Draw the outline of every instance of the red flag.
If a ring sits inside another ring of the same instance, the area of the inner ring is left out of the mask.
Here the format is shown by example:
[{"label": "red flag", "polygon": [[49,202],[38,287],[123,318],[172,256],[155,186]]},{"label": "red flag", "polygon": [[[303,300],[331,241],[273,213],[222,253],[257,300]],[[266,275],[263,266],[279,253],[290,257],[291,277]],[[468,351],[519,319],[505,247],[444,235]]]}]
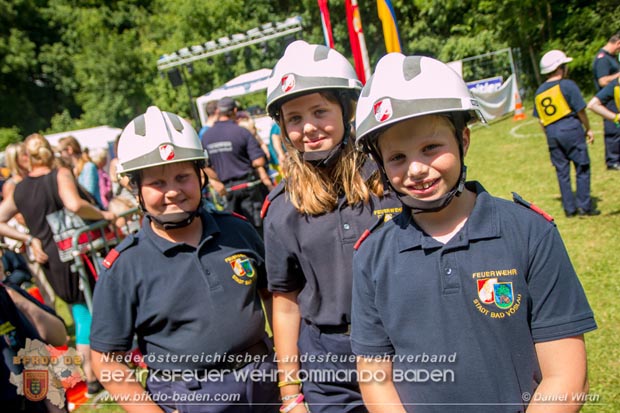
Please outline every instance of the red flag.
[{"label": "red flag", "polygon": [[361,20],[357,3],[357,0],[346,0],[345,4],[347,21],[351,47],[355,65],[356,72],[363,85],[370,76],[370,65],[366,46],[362,28]]},{"label": "red flag", "polygon": [[331,48],[334,48],[334,44],[330,19],[328,7],[328,0],[317,0],[319,6],[321,17],[322,24],[325,40],[325,45]]}]

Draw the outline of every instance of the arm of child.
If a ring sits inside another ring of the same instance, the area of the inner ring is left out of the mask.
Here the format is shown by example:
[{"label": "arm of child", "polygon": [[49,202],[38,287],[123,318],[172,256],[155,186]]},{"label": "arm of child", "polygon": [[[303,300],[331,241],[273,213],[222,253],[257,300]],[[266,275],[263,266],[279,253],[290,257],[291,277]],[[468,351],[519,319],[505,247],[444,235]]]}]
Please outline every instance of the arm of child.
[{"label": "arm of child", "polygon": [[92,367],[98,379],[110,394],[113,400],[116,400],[119,405],[124,408],[127,413],[162,413],[163,411],[156,403],[152,402],[150,398],[138,379],[138,376],[125,364],[115,360],[124,359],[124,352],[117,353],[113,352],[109,353],[102,353],[91,349],[91,357]]},{"label": "arm of child", "polygon": [[389,360],[372,360],[368,358],[358,357],[357,362],[357,368],[360,377],[369,377],[378,379],[385,377],[385,379],[380,381],[379,380],[361,381],[359,383],[364,403],[368,409],[369,413],[404,413],[405,410],[392,380],[392,369],[393,363]]},{"label": "arm of child", "polygon": [[561,412],[563,413],[578,412],[585,399],[584,395],[588,390],[585,341],[582,335],[552,341],[536,343],[535,347],[542,374],[542,380],[531,399],[527,413],[536,413],[540,412],[549,413]]},{"label": "arm of child", "polygon": [[61,346],[67,343],[67,331],[63,321],[58,317],[40,307],[9,286],[6,291],[14,303],[16,308],[26,317],[35,328],[43,340],[47,343],[54,346]]},{"label": "arm of child", "polygon": [[610,121],[614,121],[617,114],[608,109],[600,100],[598,97],[594,96],[588,103],[587,108],[596,113],[605,119]]},{"label": "arm of child", "polygon": [[[273,324],[274,340],[278,361],[278,366],[281,396],[283,397],[301,393],[301,384],[293,384],[281,385],[288,383],[297,379],[297,373],[300,369],[299,356],[299,352],[297,342],[299,336],[301,321],[301,317],[297,300],[298,291],[291,292],[273,292]],[[290,413],[302,413],[306,411],[303,403],[293,409]],[[291,399],[282,404],[286,405],[293,402],[295,400]]]}]

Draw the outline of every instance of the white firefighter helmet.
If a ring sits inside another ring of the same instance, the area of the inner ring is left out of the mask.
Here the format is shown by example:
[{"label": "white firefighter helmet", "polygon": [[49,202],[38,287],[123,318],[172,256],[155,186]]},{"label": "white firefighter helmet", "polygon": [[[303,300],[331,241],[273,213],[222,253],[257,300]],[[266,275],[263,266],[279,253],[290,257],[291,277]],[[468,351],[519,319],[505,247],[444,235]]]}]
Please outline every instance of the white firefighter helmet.
[{"label": "white firefighter helmet", "polygon": [[378,132],[400,121],[431,114],[454,114],[460,111],[464,116],[464,123],[476,118],[486,123],[480,110],[478,101],[472,97],[464,80],[452,69],[444,63],[429,57],[417,56],[405,56],[400,53],[391,53],[384,56],[378,63],[374,73],[362,90],[358,101],[356,115],[356,145],[360,150],[369,151],[369,140],[375,138]]},{"label": "white firefighter helmet", "polygon": [[124,129],[121,134],[118,145],[119,173],[124,174],[141,169],[178,162],[189,161],[204,161],[207,157],[206,151],[204,150],[195,130],[186,120],[175,114],[161,111],[157,106],[150,106],[145,113],[133,119]]},{"label": "white firefighter helmet", "polygon": [[572,61],[574,59],[567,57],[565,53],[559,50],[551,50],[543,55],[540,61],[539,65],[541,74],[548,74],[553,72],[561,65]]},{"label": "white firefighter helmet", "polygon": [[351,99],[356,98],[361,88],[361,83],[358,79],[355,70],[347,59],[337,51],[322,45],[309,44],[301,39],[290,44],[286,49],[284,54],[276,64],[268,81],[266,105],[267,111],[273,118],[277,119],[280,107],[284,101],[297,96],[315,91],[317,92],[328,89],[334,89],[352,93]]}]

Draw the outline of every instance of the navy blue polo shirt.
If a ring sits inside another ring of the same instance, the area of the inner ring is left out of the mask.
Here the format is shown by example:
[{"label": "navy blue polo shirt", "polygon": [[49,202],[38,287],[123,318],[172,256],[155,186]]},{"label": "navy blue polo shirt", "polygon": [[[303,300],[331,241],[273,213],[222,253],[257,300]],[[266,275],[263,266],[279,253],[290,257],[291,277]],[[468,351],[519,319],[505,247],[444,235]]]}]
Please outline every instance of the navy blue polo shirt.
[{"label": "navy blue polo shirt", "polygon": [[[566,130],[583,129],[581,122],[576,114],[586,108],[586,104],[576,83],[569,79],[562,79],[560,80],[546,82],[540,85],[535,94],[537,96],[559,85],[559,89],[562,96],[558,99],[565,99],[563,103],[567,104],[566,113],[562,118],[552,123],[545,126],[545,131],[548,136],[562,136]],[[538,111],[537,105],[534,105],[533,116],[539,118],[541,117]],[[550,106],[551,112],[557,111],[560,109],[556,106]],[[551,99],[549,99],[552,105]]]},{"label": "navy blue polo shirt", "polygon": [[[615,79],[599,91],[596,96],[601,102],[605,106],[614,113],[620,112],[620,108],[618,108],[614,98],[614,89],[620,89],[620,79]],[[604,119],[604,123],[605,135],[620,135],[620,128],[613,123],[615,122]]]},{"label": "navy blue polo shirt", "polygon": [[[396,388],[403,403],[429,403],[406,408],[417,412],[446,411],[446,403],[458,404],[456,411],[522,412],[526,407],[522,397],[525,392],[533,394],[542,377],[533,344],[579,335],[597,328],[592,312],[556,227],[538,214],[524,207],[489,195],[478,183],[471,182],[466,185],[477,194],[475,206],[463,228],[445,245],[424,233],[415,223],[407,210],[367,238],[354,257],[354,276],[352,314],[352,349],[355,354],[371,356],[392,355]],[[499,404],[494,406],[482,406],[475,403]]]},{"label": "navy blue polo shirt", "polygon": [[211,165],[217,174],[219,179],[224,182],[232,180],[243,179],[250,173],[254,173],[253,161],[261,157],[265,157],[265,154],[254,136],[246,129],[238,125],[232,120],[227,120],[217,122],[203,134],[202,141],[203,146],[208,152]]},{"label": "navy blue polo shirt", "polygon": [[298,212],[291,203],[281,184],[269,194],[270,205],[264,221],[264,234],[269,290],[273,292],[289,292],[300,290],[298,301],[302,317],[313,324],[321,326],[342,326],[350,323],[351,302],[353,246],[365,230],[369,228],[383,215],[390,217],[401,212],[402,205],[395,196],[389,195],[380,199],[373,197],[370,204],[350,206],[342,195],[339,199],[338,205],[334,211],[317,216],[305,215]]},{"label": "navy blue polo shirt", "polygon": [[598,82],[601,77],[608,76],[620,72],[620,63],[617,56],[612,55],[602,48],[597,52],[597,53],[593,61],[593,69],[594,81],[597,92],[601,87]]},{"label": "navy blue polo shirt", "polygon": [[250,223],[226,213],[209,213],[201,209],[200,217],[203,225],[202,238],[197,248],[183,243],[173,243],[156,235],[151,228],[149,219],[145,218],[140,232],[117,247],[120,253],[109,269],[102,272],[95,288],[91,334],[91,347],[98,352],[126,351],[131,349],[134,332],[149,368],[175,370],[207,368],[225,360],[215,360],[216,355],[239,353],[260,341],[265,335],[265,322],[257,289],[266,287],[263,243]]}]

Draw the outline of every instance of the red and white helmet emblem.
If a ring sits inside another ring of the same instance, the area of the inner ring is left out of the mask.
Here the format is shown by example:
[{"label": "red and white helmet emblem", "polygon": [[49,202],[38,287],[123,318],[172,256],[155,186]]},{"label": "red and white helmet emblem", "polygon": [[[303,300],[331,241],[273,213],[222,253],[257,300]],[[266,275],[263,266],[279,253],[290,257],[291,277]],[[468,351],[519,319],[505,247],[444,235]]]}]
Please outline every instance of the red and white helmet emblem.
[{"label": "red and white helmet emblem", "polygon": [[388,120],[392,117],[393,113],[391,102],[390,98],[385,98],[375,103],[373,107],[374,111],[375,118],[379,123],[384,122]]},{"label": "red and white helmet emblem", "polygon": [[295,86],[295,76],[292,74],[287,74],[289,75],[284,75],[281,79],[281,88],[284,93],[286,93],[292,90]]},{"label": "red and white helmet emblem", "polygon": [[161,159],[167,161],[174,159],[175,155],[173,146],[168,144],[164,144],[159,147],[159,151]]}]

